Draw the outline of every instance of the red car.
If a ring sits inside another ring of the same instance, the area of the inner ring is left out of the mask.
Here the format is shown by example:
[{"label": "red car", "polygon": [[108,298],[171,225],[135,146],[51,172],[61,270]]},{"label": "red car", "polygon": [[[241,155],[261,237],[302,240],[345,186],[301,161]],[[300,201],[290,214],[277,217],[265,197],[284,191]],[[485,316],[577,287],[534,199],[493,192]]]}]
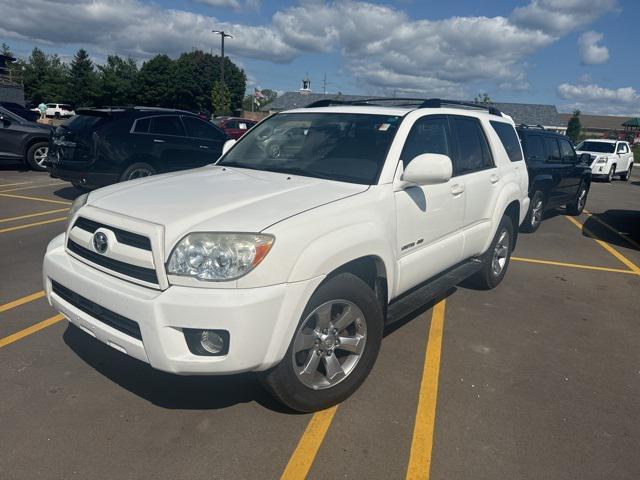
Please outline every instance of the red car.
[{"label": "red car", "polygon": [[221,121],[218,125],[230,138],[234,139],[238,139],[252,127],[258,122],[249,119],[229,117]]}]

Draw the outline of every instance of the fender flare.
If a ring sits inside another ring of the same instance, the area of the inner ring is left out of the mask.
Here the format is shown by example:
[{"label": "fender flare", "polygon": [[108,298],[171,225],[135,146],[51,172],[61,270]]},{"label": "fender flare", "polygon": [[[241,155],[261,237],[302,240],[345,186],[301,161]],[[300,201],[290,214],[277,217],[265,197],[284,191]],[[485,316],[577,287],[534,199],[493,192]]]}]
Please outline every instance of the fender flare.
[{"label": "fender flare", "polygon": [[518,186],[514,184],[508,184],[500,193],[498,197],[491,221],[491,233],[488,237],[482,251],[485,252],[491,244],[496,233],[501,220],[510,204],[517,202],[519,219],[518,220],[518,225],[514,225],[514,230],[517,232],[519,225],[527,212],[522,212],[522,204],[520,196],[520,190]]}]

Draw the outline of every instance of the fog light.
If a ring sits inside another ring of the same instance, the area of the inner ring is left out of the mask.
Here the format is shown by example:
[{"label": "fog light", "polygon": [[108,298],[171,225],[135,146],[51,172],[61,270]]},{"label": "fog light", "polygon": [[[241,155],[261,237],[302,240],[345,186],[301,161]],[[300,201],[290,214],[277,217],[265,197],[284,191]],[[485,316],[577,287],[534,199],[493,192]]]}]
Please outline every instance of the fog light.
[{"label": "fog light", "polygon": [[189,349],[192,354],[207,356],[218,356],[227,355],[229,348],[229,332],[225,330],[212,330],[190,329],[182,329]]}]

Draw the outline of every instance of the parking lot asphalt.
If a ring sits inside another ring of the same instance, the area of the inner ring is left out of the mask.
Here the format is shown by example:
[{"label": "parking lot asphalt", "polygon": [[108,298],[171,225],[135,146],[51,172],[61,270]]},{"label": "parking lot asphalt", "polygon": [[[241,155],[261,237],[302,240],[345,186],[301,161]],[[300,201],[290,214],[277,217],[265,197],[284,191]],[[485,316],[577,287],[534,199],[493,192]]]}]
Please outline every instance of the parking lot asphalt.
[{"label": "parking lot asphalt", "polygon": [[42,296],[41,263],[48,240],[64,230],[66,210],[79,191],[44,174],[0,169],[0,479],[279,479],[309,478],[388,479],[417,478],[448,479],[640,479],[640,270],[640,177],[627,182],[593,183],[585,214],[574,219],[553,211],[534,235],[521,235],[505,281],[490,292],[457,287],[422,312],[387,331],[376,367],[356,395],[333,409],[311,415],[291,414],[272,401],[260,388],[253,374],[230,377],[179,377],[159,372],[102,344],[62,320]]}]

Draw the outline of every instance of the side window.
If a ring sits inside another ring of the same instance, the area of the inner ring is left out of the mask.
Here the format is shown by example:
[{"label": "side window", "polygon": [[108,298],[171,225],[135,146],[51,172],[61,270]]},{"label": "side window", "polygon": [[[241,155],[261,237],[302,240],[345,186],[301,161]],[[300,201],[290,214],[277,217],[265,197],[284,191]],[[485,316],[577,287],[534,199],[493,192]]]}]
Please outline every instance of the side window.
[{"label": "side window", "polygon": [[560,145],[562,160],[562,162],[567,163],[574,163],[576,160],[576,155],[574,150],[571,144],[568,140],[561,138],[558,139]]},{"label": "side window", "polygon": [[512,125],[502,122],[491,121],[490,123],[500,139],[511,161],[513,162],[522,160],[522,153],[518,137]]},{"label": "side window", "polygon": [[161,135],[184,136],[185,132],[179,117],[177,116],[160,116],[158,117],[152,117],[149,132],[153,134]]},{"label": "side window", "polygon": [[454,163],[454,175],[459,175],[494,166],[493,161],[484,132],[478,120],[471,117],[451,116],[451,124],[456,137],[457,154]]},{"label": "side window", "polygon": [[186,116],[182,118],[187,131],[187,136],[191,137],[215,140],[224,140],[224,134],[214,126],[208,123],[193,117],[188,117]]},{"label": "side window", "polygon": [[133,132],[138,133],[148,133],[151,120],[150,118],[143,118],[135,121],[133,128]]},{"label": "side window", "polygon": [[619,143],[618,146],[617,153],[628,153],[628,148],[626,144],[624,143]]},{"label": "side window", "polygon": [[551,163],[559,163],[561,160],[560,152],[557,141],[554,137],[545,137],[544,139],[546,154],[546,162]]},{"label": "side window", "polygon": [[543,142],[542,137],[538,135],[527,135],[524,142],[526,161],[528,163],[544,162],[546,158],[545,150]]},{"label": "side window", "polygon": [[428,116],[417,120],[412,127],[410,132],[406,140],[401,156],[405,168],[417,155],[429,153],[441,154],[451,156],[450,151],[450,143],[448,131],[448,123],[445,117]]}]

